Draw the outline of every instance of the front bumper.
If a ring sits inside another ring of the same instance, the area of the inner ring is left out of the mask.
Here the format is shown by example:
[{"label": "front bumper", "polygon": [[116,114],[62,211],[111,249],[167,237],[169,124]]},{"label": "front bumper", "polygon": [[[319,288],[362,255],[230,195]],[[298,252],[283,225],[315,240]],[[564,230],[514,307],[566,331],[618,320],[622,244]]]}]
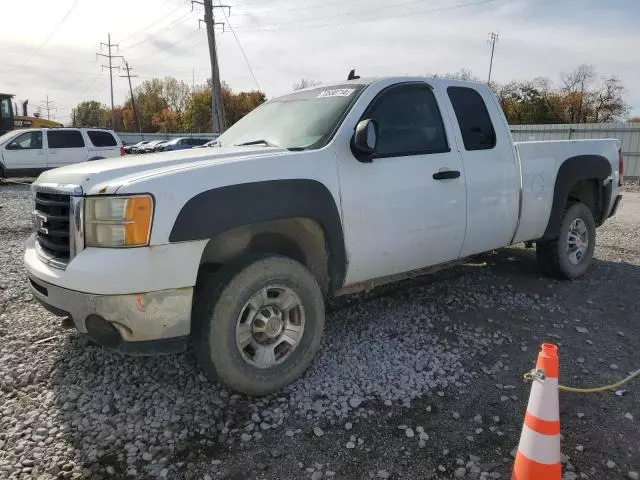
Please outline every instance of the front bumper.
[{"label": "front bumper", "polygon": [[44,281],[28,273],[30,288],[35,298],[54,314],[71,317],[76,328],[95,342],[110,348],[132,354],[144,354],[169,353],[183,350],[186,346],[190,331],[190,325],[193,288],[189,287],[143,293],[122,295],[99,295],[80,292],[63,288]]}]

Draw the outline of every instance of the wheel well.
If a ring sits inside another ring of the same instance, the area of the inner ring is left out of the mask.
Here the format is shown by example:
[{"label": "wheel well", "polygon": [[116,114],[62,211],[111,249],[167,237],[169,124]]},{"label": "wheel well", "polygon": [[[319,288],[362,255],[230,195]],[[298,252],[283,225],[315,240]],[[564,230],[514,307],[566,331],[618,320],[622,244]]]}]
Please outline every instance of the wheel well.
[{"label": "wheel well", "polygon": [[285,256],[295,260],[306,266],[317,279],[324,293],[329,290],[328,253],[326,243],[325,232],[317,222],[307,218],[288,218],[245,225],[233,228],[217,235],[209,240],[203,252],[200,262],[200,270],[204,269],[208,271],[215,270],[220,266],[245,254],[270,253]]},{"label": "wheel well", "polygon": [[569,193],[568,202],[580,202],[586,205],[591,212],[597,224],[601,224],[601,218],[603,209],[602,200],[602,191],[599,187],[599,183],[597,179],[585,179],[577,182],[573,185]]}]

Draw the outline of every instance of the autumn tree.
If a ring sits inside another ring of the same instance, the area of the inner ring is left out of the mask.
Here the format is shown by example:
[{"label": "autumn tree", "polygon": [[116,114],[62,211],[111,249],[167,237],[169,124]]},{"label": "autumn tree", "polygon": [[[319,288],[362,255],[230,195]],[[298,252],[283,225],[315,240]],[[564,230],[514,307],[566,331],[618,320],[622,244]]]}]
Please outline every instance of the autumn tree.
[{"label": "autumn tree", "polygon": [[183,115],[183,124],[185,131],[194,132],[203,132],[212,130],[211,119],[211,113],[212,109],[211,100],[212,96],[211,89],[205,86],[199,86],[188,96],[185,102],[185,109]]},{"label": "autumn tree", "polygon": [[184,110],[186,101],[190,93],[190,88],[184,81],[178,80],[172,77],[166,77],[161,80],[162,86],[162,96],[170,109],[179,114],[181,114]]},{"label": "autumn tree", "polygon": [[152,124],[156,127],[157,131],[165,133],[178,131],[179,127],[179,113],[169,108],[166,108],[156,113],[152,117]]},{"label": "autumn tree", "polygon": [[[135,93],[136,105],[140,118],[141,127],[143,132],[152,132],[156,131],[153,122],[153,116],[164,109],[168,108],[168,103],[163,94],[164,86],[162,79],[154,78],[150,80],[146,80],[134,90]],[[125,107],[131,107],[130,99],[125,105]]]},{"label": "autumn tree", "polygon": [[72,120],[72,127],[96,127],[104,125],[103,120],[106,109],[104,105],[94,100],[90,100],[81,102],[75,107]]},{"label": "autumn tree", "polygon": [[[211,91],[210,82],[206,85],[202,85],[198,87],[190,94],[185,103],[185,108],[182,117],[185,130],[196,132],[207,131],[211,131]],[[223,81],[222,88],[222,97],[227,128],[231,126],[241,118],[266,100],[265,94],[261,91],[235,92]]]},{"label": "autumn tree", "polygon": [[562,73],[561,77],[563,85],[560,90],[563,96],[566,119],[568,123],[585,123],[586,119],[589,114],[589,95],[588,89],[597,75],[592,65],[583,64],[576,68],[573,72],[567,73]]},{"label": "autumn tree", "polygon": [[222,96],[225,113],[225,117],[227,128],[235,123],[248,113],[266,100],[265,94],[263,92],[255,90],[254,91],[234,93],[227,85],[222,90]]}]

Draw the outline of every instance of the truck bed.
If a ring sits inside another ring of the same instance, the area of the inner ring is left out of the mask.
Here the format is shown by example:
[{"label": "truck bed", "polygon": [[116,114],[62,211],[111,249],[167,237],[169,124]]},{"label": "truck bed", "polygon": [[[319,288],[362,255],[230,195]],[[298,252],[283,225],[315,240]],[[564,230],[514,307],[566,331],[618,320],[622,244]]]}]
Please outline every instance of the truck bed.
[{"label": "truck bed", "polygon": [[[619,143],[617,139],[597,139],[591,140],[530,141],[514,143],[521,171],[522,193],[521,200],[522,204],[519,225],[513,243],[538,239],[543,235],[551,212],[554,196],[555,185],[559,170],[565,161],[574,157],[584,157],[584,161],[588,161],[588,157],[599,156],[607,158],[612,163],[612,179],[615,191],[611,197],[613,199],[617,194],[619,174],[617,161],[618,157]],[[607,212],[612,208],[612,201],[607,207]]]}]

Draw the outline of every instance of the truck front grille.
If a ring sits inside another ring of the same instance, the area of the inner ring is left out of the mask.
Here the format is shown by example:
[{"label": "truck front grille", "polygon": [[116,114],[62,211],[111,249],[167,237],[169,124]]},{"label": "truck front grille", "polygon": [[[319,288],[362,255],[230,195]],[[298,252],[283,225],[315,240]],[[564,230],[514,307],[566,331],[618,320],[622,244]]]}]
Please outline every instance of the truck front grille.
[{"label": "truck front grille", "polygon": [[43,192],[36,191],[34,196],[35,206],[34,214],[33,218],[37,241],[43,252],[54,259],[69,260],[71,248],[70,245],[70,218],[71,196],[66,194]]}]

